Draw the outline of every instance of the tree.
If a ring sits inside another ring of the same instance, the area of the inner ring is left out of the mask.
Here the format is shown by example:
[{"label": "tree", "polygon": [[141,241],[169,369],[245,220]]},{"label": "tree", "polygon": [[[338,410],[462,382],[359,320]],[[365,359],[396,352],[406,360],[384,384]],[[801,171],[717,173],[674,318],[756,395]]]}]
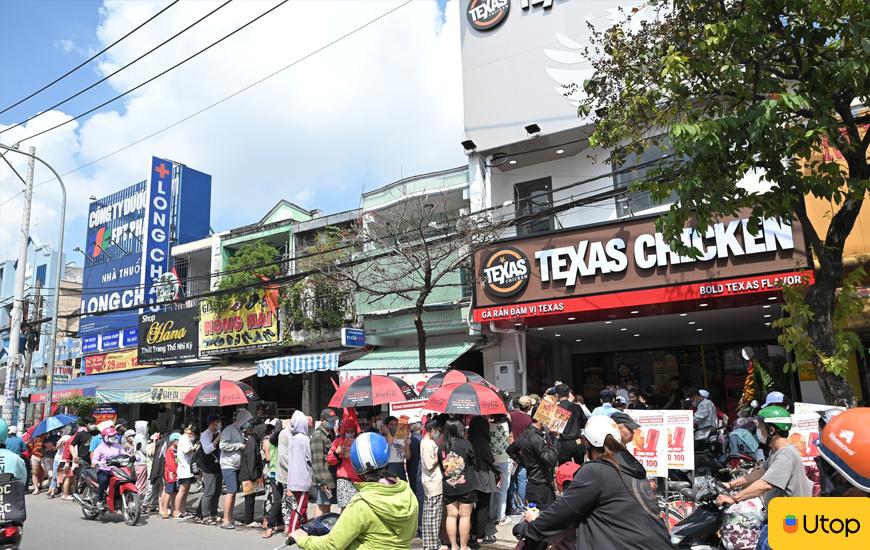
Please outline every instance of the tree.
[{"label": "tree", "polygon": [[[582,85],[586,95],[580,102],[579,113],[596,125],[589,142],[593,145],[617,148],[613,162],[651,146],[667,147],[670,159],[656,167],[653,176],[635,186],[662,201],[674,192],[679,199],[659,221],[659,228],[678,250],[689,252],[679,239],[684,227],[693,226],[703,232],[715,218],[751,208],[753,232],[762,217],[797,219],[804,228],[815,263],[815,280],[803,292],[805,343],[798,346],[812,362],[827,402],[834,404],[854,404],[854,392],[843,376],[844,357],[854,353],[855,339],[836,333],[837,289],[844,279],[843,250],[868,191],[870,132],[866,131],[870,116],[855,105],[866,105],[870,88],[870,3],[859,0],[687,0],[650,0],[646,7],[627,15],[625,24],[594,32],[586,54],[593,64],[593,76]],[[833,214],[823,225],[810,221],[804,201],[808,194],[835,204]],[[743,177],[751,173],[761,174],[769,188],[757,191],[738,184]],[[828,147],[834,155],[819,154]]]},{"label": "tree", "polygon": [[353,262],[338,265],[332,276],[349,282],[368,304],[381,304],[385,307],[408,307],[412,310],[417,339],[420,371],[426,372],[426,347],[427,337],[424,322],[426,303],[436,289],[463,285],[456,274],[470,267],[470,259],[476,251],[498,239],[507,224],[493,222],[489,215],[483,213],[460,215],[461,207],[456,197],[448,192],[435,192],[420,196],[403,196],[394,206],[366,213],[351,232],[356,254]]},{"label": "tree", "polygon": [[[222,294],[210,299],[214,308],[218,311],[226,311],[234,302],[246,300],[249,292],[245,286],[262,282],[264,277],[270,279],[282,273],[282,264],[278,263],[281,258],[281,253],[277,248],[263,240],[259,240],[243,244],[227,261],[225,269],[226,273],[220,277],[217,289],[231,291],[226,294]],[[245,288],[238,293],[233,293],[232,289]]]},{"label": "tree", "polygon": [[66,410],[70,413],[80,417],[90,416],[97,407],[96,399],[89,397],[74,395],[63,398],[57,402],[59,407]]}]

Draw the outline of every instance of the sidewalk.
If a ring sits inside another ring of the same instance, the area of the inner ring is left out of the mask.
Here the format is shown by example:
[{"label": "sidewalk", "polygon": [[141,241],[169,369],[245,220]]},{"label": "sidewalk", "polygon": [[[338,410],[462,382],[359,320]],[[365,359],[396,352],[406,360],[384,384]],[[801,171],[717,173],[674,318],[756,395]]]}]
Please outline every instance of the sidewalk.
[{"label": "sidewalk", "polygon": [[[512,521],[505,525],[497,528],[497,542],[487,545],[481,545],[481,550],[513,550],[517,544],[517,540],[512,534],[512,530],[517,521],[522,521],[522,516],[517,515],[515,516],[509,516]],[[422,539],[416,538],[412,541],[411,548],[417,549],[422,548]]]}]

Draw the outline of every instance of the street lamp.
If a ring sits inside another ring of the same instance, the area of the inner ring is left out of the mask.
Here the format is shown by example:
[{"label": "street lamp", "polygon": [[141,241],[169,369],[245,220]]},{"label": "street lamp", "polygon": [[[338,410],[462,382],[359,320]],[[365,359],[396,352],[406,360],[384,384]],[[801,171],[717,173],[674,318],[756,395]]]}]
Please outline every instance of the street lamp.
[{"label": "street lamp", "polygon": [[60,185],[62,194],[62,200],[58,242],[58,250],[60,257],[58,258],[56,280],[57,287],[53,299],[54,314],[52,319],[49,358],[49,366],[50,370],[48,394],[43,418],[50,416],[53,397],[54,367],[55,369],[57,331],[59,316],[59,301],[61,290],[61,280],[63,275],[64,263],[61,259],[63,254],[63,247],[67,198],[66,189],[61,177],[55,169],[45,161],[36,155],[0,144],[0,149],[11,151],[30,157],[41,163],[50,170],[57,179]]}]

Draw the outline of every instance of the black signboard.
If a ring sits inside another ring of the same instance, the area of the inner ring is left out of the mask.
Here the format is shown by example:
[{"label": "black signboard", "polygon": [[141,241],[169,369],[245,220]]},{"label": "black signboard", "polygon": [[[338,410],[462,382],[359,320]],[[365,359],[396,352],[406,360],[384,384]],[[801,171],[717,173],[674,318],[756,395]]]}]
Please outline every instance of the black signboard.
[{"label": "black signboard", "polygon": [[142,314],[139,318],[138,357],[139,363],[157,363],[195,358],[199,355],[199,343],[198,333],[199,321],[198,317],[199,313],[198,308],[190,308],[177,310]]},{"label": "black signboard", "polygon": [[26,519],[25,496],[25,489],[24,482],[17,480],[0,482],[0,523],[12,523],[23,524]]}]

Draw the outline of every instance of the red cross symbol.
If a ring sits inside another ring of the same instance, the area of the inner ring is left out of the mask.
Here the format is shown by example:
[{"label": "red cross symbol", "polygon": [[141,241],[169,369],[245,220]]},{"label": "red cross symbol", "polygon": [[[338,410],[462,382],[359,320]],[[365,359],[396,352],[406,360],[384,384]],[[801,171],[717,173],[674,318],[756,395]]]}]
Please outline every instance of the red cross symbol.
[{"label": "red cross symbol", "polygon": [[165,179],[167,175],[171,173],[172,172],[168,169],[167,169],[164,163],[162,163],[155,167],[154,171],[158,173],[160,177],[160,179]]}]

